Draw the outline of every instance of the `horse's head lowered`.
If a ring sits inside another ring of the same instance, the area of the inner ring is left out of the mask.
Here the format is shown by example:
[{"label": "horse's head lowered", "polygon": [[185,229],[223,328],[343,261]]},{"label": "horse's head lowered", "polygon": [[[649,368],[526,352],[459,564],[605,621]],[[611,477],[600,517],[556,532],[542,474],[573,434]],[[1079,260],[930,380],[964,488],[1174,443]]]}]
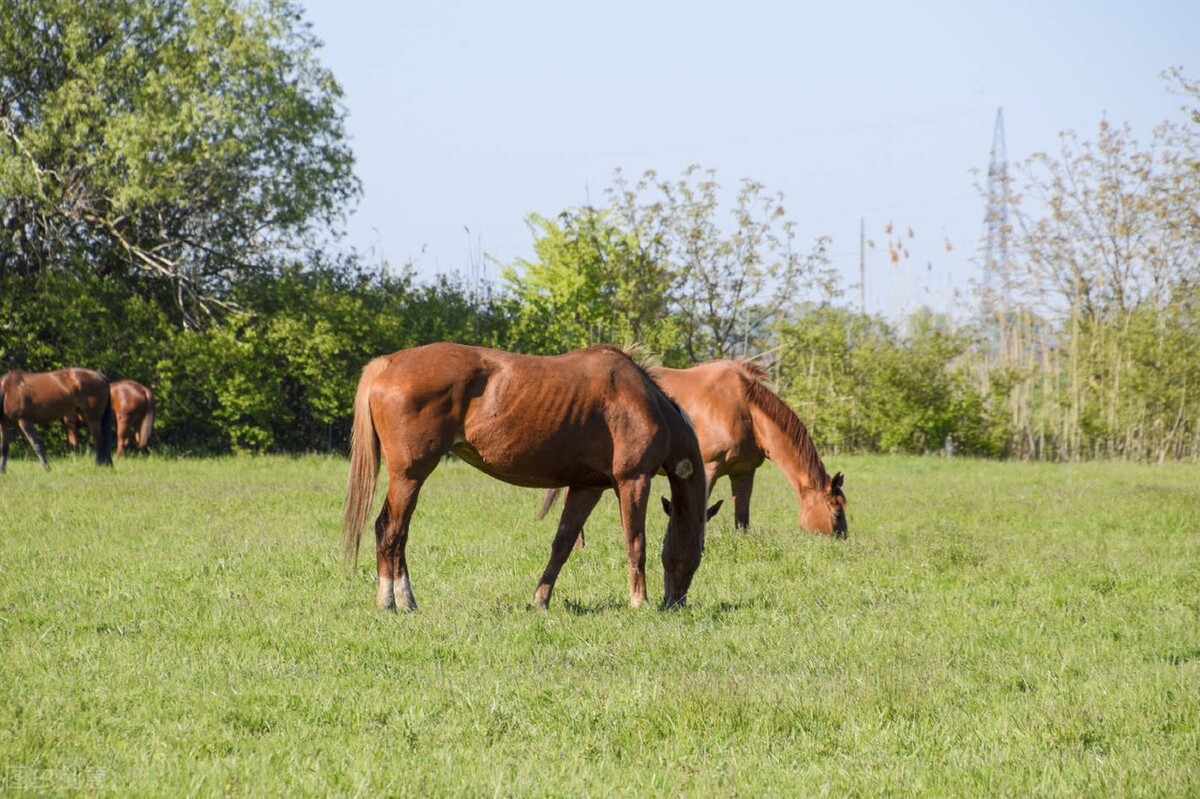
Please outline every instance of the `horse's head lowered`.
[{"label": "horse's head lowered", "polygon": [[824,486],[804,489],[801,493],[801,507],[799,521],[801,528],[808,532],[830,535],[842,539],[848,537],[848,527],[846,517],[847,500],[842,490],[844,476],[839,472],[825,482]]},{"label": "horse's head lowered", "polygon": [[[664,511],[669,518],[663,544],[662,559],[664,570],[664,608],[685,606],[692,577],[700,564],[704,543],[704,525],[720,510],[721,500],[705,511],[706,494],[702,478],[699,488],[688,494],[685,500],[673,503],[665,497],[661,498]],[[679,492],[673,491],[673,496],[679,498]]]}]

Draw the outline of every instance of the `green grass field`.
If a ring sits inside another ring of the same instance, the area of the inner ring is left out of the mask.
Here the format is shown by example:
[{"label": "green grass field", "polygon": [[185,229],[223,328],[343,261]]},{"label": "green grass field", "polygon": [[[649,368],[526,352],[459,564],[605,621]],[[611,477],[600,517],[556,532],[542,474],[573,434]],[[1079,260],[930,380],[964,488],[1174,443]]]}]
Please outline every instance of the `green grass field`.
[{"label": "green grass field", "polygon": [[[588,525],[588,547],[567,562],[546,615],[530,610],[531,596],[549,551],[554,522],[534,520],[541,493],[495,482],[459,463],[444,463],[422,492],[408,548],[419,612],[397,616],[374,611],[372,538],[355,572],[341,561],[339,528],[346,462],[332,458],[126,459],[103,471],[84,458],[58,458],[48,474],[30,460],[15,460],[0,480],[0,794],[483,796],[1199,795],[1200,781],[1200,466],[1046,465],[881,457],[828,458],[846,474],[851,538],[843,543],[797,533],[795,501],[779,473],[769,465],[760,472],[749,533],[734,532],[728,506],[710,525],[707,549],[684,611],[630,610],[615,500],[606,497]],[[648,551],[651,596],[661,596],[661,513],[652,514]]]}]

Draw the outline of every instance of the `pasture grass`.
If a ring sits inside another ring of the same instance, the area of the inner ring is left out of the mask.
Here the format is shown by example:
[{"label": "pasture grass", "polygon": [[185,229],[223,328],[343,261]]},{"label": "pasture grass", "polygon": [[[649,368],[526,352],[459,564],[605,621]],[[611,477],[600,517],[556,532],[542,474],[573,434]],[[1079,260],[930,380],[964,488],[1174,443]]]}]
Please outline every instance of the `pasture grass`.
[{"label": "pasture grass", "polygon": [[[1198,795],[1200,784],[1200,466],[1103,463],[1052,465],[890,457],[836,457],[828,465],[846,471],[851,538],[842,542],[797,533],[795,500],[778,471],[768,465],[758,473],[750,533],[733,531],[730,506],[710,524],[704,560],[683,611],[631,610],[615,500],[607,495],[588,524],[588,546],[567,562],[547,614],[531,610],[531,596],[548,554],[555,522],[534,520],[541,493],[500,484],[457,462],[443,463],[422,492],[408,548],[419,612],[396,616],[374,611],[372,534],[353,572],[341,561],[339,527],[347,464],[335,458],[122,459],[109,471],[81,456],[55,459],[52,473],[17,459],[0,479],[0,793],[123,796],[241,795],[492,796]],[[661,597],[660,548],[664,519],[654,506],[648,549],[650,594]]]}]

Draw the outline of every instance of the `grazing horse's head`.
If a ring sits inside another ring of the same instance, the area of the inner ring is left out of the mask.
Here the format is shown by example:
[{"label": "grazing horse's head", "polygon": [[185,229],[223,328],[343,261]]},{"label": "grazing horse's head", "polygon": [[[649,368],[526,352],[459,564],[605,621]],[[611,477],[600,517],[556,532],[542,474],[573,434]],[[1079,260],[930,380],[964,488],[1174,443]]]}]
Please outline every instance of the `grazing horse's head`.
[{"label": "grazing horse's head", "polygon": [[844,477],[839,471],[821,487],[807,488],[801,491],[801,507],[799,521],[801,528],[808,532],[830,535],[841,539],[848,538],[846,511],[847,500],[842,490]]},{"label": "grazing horse's head", "polygon": [[706,522],[714,516],[721,506],[720,501],[705,511],[706,490],[702,470],[697,470],[700,481],[687,479],[679,482],[686,484],[682,488],[672,479],[672,495],[675,503],[662,496],[662,506],[668,518],[662,553],[664,572],[664,608],[684,606],[693,576],[700,563],[704,545],[704,529]]}]

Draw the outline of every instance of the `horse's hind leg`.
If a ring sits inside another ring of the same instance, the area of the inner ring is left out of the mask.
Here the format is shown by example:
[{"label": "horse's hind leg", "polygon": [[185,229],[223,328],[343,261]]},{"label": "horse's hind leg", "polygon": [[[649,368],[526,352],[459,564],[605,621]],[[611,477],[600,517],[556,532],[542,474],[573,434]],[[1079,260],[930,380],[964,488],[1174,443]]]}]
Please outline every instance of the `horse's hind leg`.
[{"label": "horse's hind leg", "polygon": [[415,610],[417,606],[412,589],[405,553],[410,522],[423,480],[394,477],[390,479],[384,506],[376,522],[377,558],[378,583],[377,588],[377,609],[382,610]]},{"label": "horse's hind leg", "polygon": [[754,471],[730,475],[731,486],[734,504],[735,529],[745,529],[749,528],[750,502],[754,480]]},{"label": "horse's hind leg", "polygon": [[34,422],[23,419],[18,423],[22,431],[28,440],[44,469],[50,471],[50,466],[46,458],[43,446],[36,432]]},{"label": "horse's hind leg", "polygon": [[80,447],[80,443],[78,430],[79,418],[75,412],[70,412],[63,419],[63,425],[67,440],[68,447],[71,452],[77,453]]},{"label": "horse's hind leg", "polygon": [[562,567],[570,555],[576,541],[582,533],[583,525],[602,495],[602,489],[568,488],[557,532],[552,545],[550,558],[534,595],[534,606],[540,610],[546,610],[555,582]]},{"label": "horse's hind leg", "polygon": [[0,424],[0,475],[6,471],[10,440],[12,433],[12,428],[7,425]]},{"label": "horse's hind leg", "polygon": [[116,456],[122,456],[125,451],[127,438],[129,434],[129,418],[125,413],[116,414],[116,427],[117,431],[116,438]]}]

